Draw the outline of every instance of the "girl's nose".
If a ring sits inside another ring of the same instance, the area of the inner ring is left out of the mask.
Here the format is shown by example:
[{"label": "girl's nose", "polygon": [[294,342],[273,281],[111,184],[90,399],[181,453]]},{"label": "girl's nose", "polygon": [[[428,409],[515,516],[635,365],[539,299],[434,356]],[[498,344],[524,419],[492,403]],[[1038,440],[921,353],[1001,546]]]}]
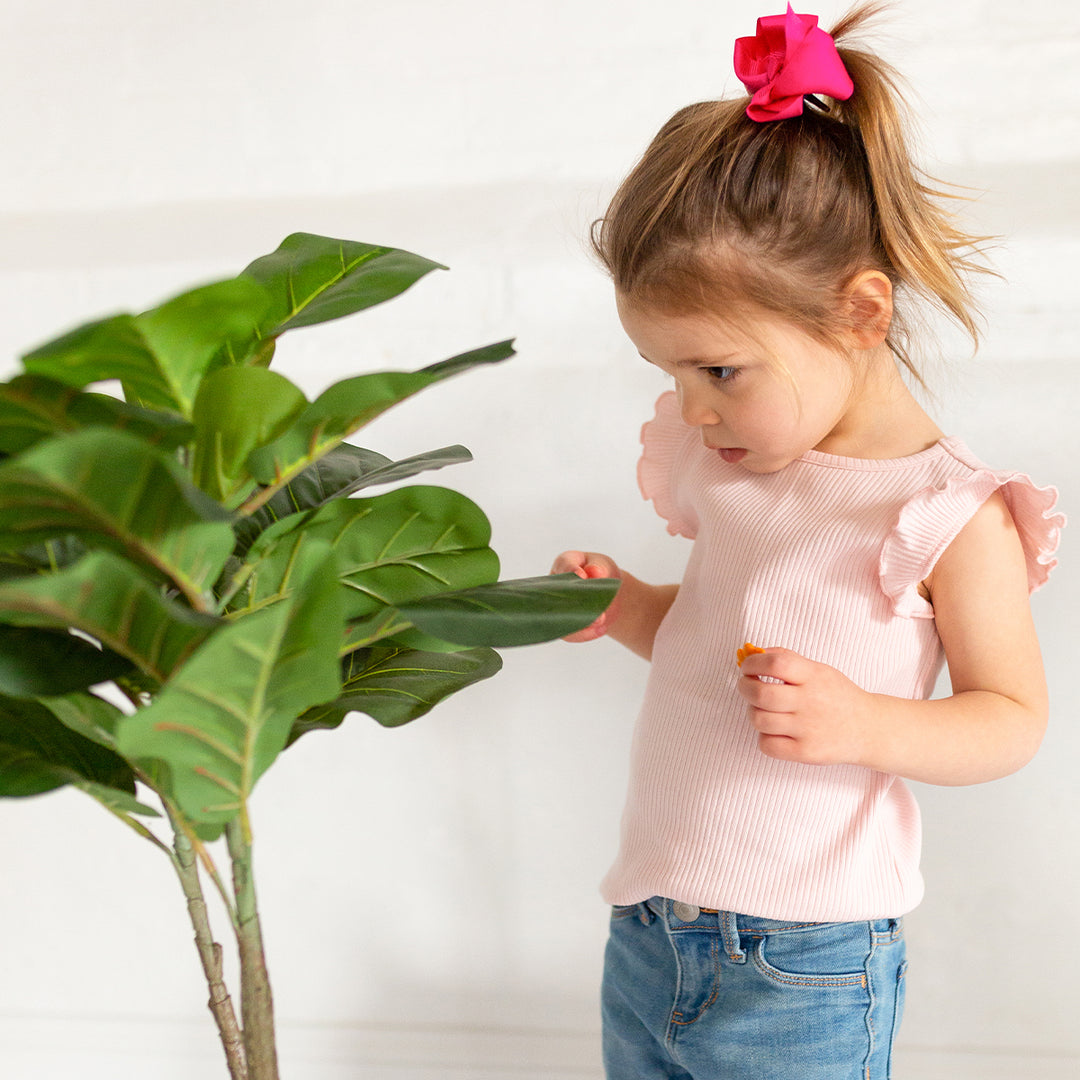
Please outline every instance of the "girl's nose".
[{"label": "girl's nose", "polygon": [[677,395],[683,421],[689,426],[696,427],[712,426],[720,423],[720,418],[716,411],[709,405],[702,394],[686,387],[680,383],[677,387]]}]

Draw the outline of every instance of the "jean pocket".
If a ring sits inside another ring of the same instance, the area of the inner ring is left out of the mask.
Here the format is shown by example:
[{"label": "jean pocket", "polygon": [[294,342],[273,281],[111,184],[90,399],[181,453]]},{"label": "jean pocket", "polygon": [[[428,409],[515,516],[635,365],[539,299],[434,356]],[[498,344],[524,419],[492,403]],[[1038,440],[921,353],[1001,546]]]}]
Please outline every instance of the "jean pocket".
[{"label": "jean pocket", "polygon": [[869,926],[864,923],[826,923],[762,934],[752,952],[753,963],[762,975],[781,985],[793,987],[810,987],[826,989],[856,988],[865,989],[867,985],[865,964],[872,947]]},{"label": "jean pocket", "polygon": [[641,904],[633,904],[631,905],[613,905],[611,909],[611,917],[612,921],[616,921],[640,915],[642,909]]}]

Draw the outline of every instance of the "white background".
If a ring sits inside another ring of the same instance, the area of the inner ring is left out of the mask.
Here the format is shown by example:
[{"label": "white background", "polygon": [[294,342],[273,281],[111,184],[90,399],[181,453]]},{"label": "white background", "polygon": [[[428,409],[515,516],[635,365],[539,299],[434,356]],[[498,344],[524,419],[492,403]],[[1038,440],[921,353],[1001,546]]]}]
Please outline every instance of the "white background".
[{"label": "white background", "polygon": [[[506,577],[543,573],[564,546],[606,550],[647,580],[675,579],[687,554],[635,492],[638,429],[663,385],[621,338],[606,282],[584,253],[586,227],[659,125],[682,103],[735,91],[730,47],[766,10],[744,0],[547,0],[542,5],[484,0],[311,1],[1,0],[0,280],[5,373],[25,350],[89,317],[148,306],[189,285],[233,274],[297,229],[409,248],[451,266],[383,308],[282,341],[277,367],[312,393],[358,370],[417,367],[470,347],[516,335],[519,357],[432,390],[371,426],[364,442],[395,457],[463,441],[477,460],[436,477],[474,497],[490,514]],[[630,732],[646,667],[607,641],[578,648],[559,643],[506,654],[506,671],[403,730],[384,731],[363,715],[300,741],[259,784],[254,806],[261,899],[282,1038],[283,1075],[290,1078],[599,1077],[595,996],[607,917],[595,888],[614,851]],[[878,41],[912,85],[930,171],[987,192],[965,212],[976,229],[1004,236],[994,256],[1007,281],[984,289],[989,325],[979,358],[950,336],[930,372],[938,418],[986,460],[1058,485],[1066,512],[1080,506],[1076,266],[1080,263],[1080,12],[1065,0],[899,0]],[[909,920],[911,980],[899,1071],[902,1078],[1075,1076],[1080,1060],[1072,905],[1078,886],[1076,544],[1067,530],[1059,570],[1034,603],[1053,694],[1052,725],[1039,758],[1016,777],[974,789],[922,789],[928,898]],[[179,891],[166,861],[79,794],[0,804],[0,956],[0,1075],[12,1080],[224,1077]],[[832,1],[819,10],[826,27],[843,11]]]}]

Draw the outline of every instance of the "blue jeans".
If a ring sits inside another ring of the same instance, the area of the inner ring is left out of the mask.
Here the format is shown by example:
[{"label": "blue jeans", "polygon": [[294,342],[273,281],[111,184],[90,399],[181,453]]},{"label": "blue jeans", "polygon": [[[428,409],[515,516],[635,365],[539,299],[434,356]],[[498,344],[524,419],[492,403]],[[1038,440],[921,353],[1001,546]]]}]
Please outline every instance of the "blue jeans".
[{"label": "blue jeans", "polygon": [[892,1047],[903,1011],[905,956],[902,921],[886,919],[867,922],[797,923],[756,918],[728,912],[709,913],[656,896],[647,902],[613,909],[602,991],[604,1063],[609,1080],[888,1080]]}]

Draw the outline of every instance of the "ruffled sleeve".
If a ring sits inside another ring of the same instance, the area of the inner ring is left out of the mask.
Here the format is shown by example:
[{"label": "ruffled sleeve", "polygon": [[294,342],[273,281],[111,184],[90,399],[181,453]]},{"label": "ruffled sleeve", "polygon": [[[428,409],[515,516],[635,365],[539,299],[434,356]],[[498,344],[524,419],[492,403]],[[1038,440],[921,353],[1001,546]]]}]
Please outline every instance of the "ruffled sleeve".
[{"label": "ruffled sleeve", "polygon": [[638,464],[638,481],[643,497],[652,501],[658,514],[666,520],[669,533],[693,539],[697,535],[698,523],[693,507],[684,504],[679,488],[678,465],[687,446],[693,444],[693,432],[682,420],[675,393],[668,391],[657,400],[655,417],[643,426],[641,436],[643,452]]},{"label": "ruffled sleeve", "polygon": [[898,616],[933,618],[933,607],[918,593],[918,585],[928,576],[943,552],[993,492],[1000,490],[1018,530],[1026,558],[1029,593],[1042,586],[1057,563],[1055,555],[1066,516],[1054,510],[1058,498],[1056,488],[1036,486],[1027,475],[1016,472],[998,472],[979,466],[967,475],[947,480],[943,485],[922,490],[904,505],[894,528],[883,545],[880,568],[882,587]]}]

